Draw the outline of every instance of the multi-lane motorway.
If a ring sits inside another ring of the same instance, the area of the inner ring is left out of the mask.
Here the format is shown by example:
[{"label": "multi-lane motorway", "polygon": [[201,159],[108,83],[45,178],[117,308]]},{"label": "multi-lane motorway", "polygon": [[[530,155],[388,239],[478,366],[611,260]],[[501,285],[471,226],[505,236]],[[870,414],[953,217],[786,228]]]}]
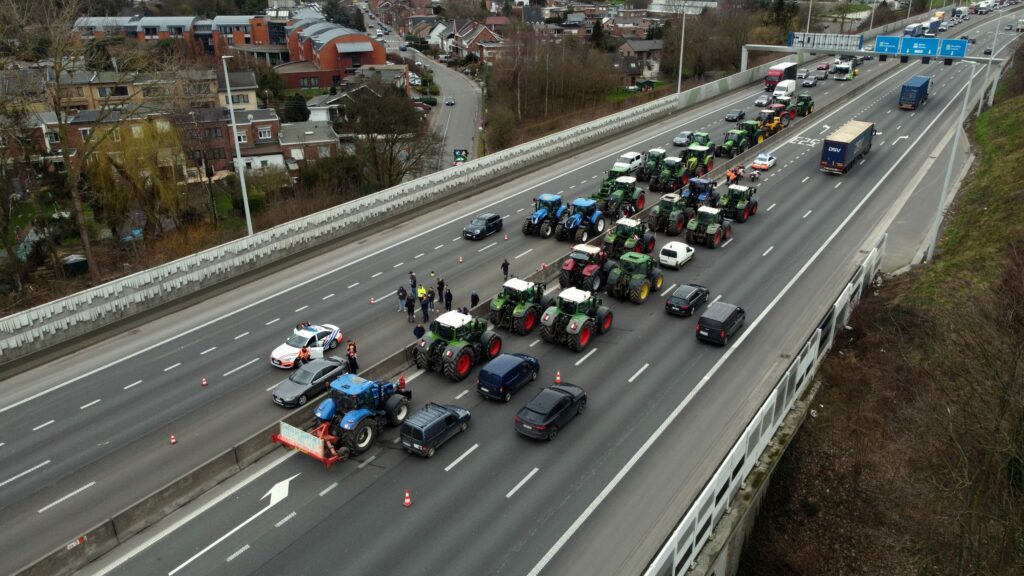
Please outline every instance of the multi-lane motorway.
[{"label": "multi-lane motorway", "polygon": [[[641,306],[612,302],[617,325],[584,355],[507,334],[506,349],[538,355],[544,381],[555,373],[588,389],[591,407],[551,444],[529,443],[512,432],[513,411],[533,393],[530,387],[508,406],[480,401],[470,387],[423,373],[411,381],[416,400],[454,401],[473,409],[473,426],[428,461],[408,456],[385,443],[361,459],[326,472],[312,460],[275,453],[266,461],[278,463],[243,485],[202,511],[158,540],[150,529],[110,557],[126,556],[117,573],[217,573],[314,574],[337,561],[353,573],[523,574],[547,565],[547,573],[630,573],[653,553],[650,535],[675,500],[686,502],[772,383],[763,378],[805,334],[823,295],[832,296],[867,234],[914,177],[915,168],[957,116],[953,101],[972,67],[868,62],[854,83],[825,83],[814,90],[819,112],[772,143],[780,163],[761,182],[761,213],[735,229],[735,240],[717,252],[702,249],[684,271],[667,273],[667,285],[696,281],[749,311],[747,335],[727,351],[694,343],[692,321],[666,317],[657,299]],[[0,401],[0,572],[10,572],[273,421],[283,413],[270,403],[268,388],[285,375],[268,365],[267,354],[300,319],[336,323],[359,342],[361,365],[369,365],[413,337],[392,293],[413,269],[423,281],[432,269],[450,281],[458,306],[467,304],[470,289],[486,295],[498,290],[502,257],[522,274],[564,253],[569,245],[520,236],[518,225],[535,194],[560,191],[571,197],[589,194],[614,156],[666,144],[678,130],[703,128],[718,137],[725,129],[723,110],[739,105],[748,109],[761,88],[753,86],[735,93],[443,209],[435,210],[201,302],[7,379]],[[875,120],[881,132],[866,163],[839,179],[816,170],[821,136],[850,118]],[[927,106],[915,114],[894,110],[899,84],[922,69],[935,76],[937,85]],[[471,243],[458,238],[466,218],[485,209],[507,216],[509,236]],[[250,522],[271,486],[290,478],[287,497]],[[414,506],[401,507],[403,490],[412,490]],[[648,443],[658,429],[666,435]]]}]

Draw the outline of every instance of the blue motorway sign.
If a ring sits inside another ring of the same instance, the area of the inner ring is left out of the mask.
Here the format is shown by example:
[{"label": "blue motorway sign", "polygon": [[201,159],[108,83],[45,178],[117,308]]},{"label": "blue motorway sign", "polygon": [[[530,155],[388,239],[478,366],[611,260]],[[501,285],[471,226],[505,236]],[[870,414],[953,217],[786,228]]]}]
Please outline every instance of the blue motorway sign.
[{"label": "blue motorway sign", "polygon": [[900,55],[925,56],[937,56],[939,53],[940,43],[940,39],[936,38],[925,38],[903,37],[900,46]]},{"label": "blue motorway sign", "polygon": [[892,36],[879,36],[875,38],[874,48],[874,52],[881,54],[895,54],[899,53],[900,37]]},{"label": "blue motorway sign", "polygon": [[941,44],[940,51],[940,55],[944,57],[966,57],[967,53],[968,41],[960,39],[944,39]]}]

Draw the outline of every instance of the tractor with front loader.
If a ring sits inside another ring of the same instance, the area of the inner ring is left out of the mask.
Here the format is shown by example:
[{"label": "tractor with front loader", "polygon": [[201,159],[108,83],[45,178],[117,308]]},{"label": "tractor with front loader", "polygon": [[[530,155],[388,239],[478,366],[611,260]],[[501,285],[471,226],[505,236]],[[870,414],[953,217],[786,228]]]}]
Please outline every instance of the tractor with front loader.
[{"label": "tractor with front loader", "polygon": [[541,315],[550,303],[550,299],[544,295],[545,284],[534,283],[517,278],[513,278],[506,281],[501,292],[492,299],[490,305],[490,321],[495,327],[508,329],[517,335],[526,335],[532,332],[537,325]]},{"label": "tractor with front loader", "polygon": [[594,334],[604,334],[612,328],[613,316],[612,311],[603,305],[600,297],[574,287],[563,290],[558,296],[555,304],[549,307],[542,316],[540,333],[543,340],[549,343],[565,343],[573,352],[580,352],[587,348]]},{"label": "tractor with front loader", "polygon": [[563,203],[562,196],[557,194],[542,194],[534,200],[534,212],[523,221],[522,230],[525,235],[537,235],[544,239],[550,237],[558,223],[566,212],[567,208]]},{"label": "tractor with front loader", "polygon": [[655,232],[664,232],[670,236],[678,236],[684,231],[688,220],[694,213],[694,209],[687,206],[685,202],[680,195],[673,193],[663,194],[658,203],[652,209],[648,217],[648,226]]},{"label": "tractor with front loader", "polygon": [[732,221],[724,218],[723,210],[702,205],[698,210],[696,216],[689,221],[687,227],[686,242],[691,245],[703,244],[710,248],[717,248],[732,236]]},{"label": "tractor with front loader", "polygon": [[760,122],[756,120],[744,120],[737,123],[736,126],[740,129],[744,130],[748,134],[750,145],[751,147],[761,143],[766,139],[768,135],[762,127]]},{"label": "tractor with front loader", "polygon": [[779,132],[789,124],[790,119],[788,115],[778,116],[772,109],[763,109],[758,112],[757,120],[762,128],[767,138]]},{"label": "tractor with front loader", "polygon": [[623,254],[609,273],[607,287],[608,294],[619,299],[628,299],[632,302],[638,304],[644,303],[652,290],[657,291],[661,289],[664,281],[664,276],[658,263],[650,255],[632,252]]},{"label": "tractor with front loader", "polygon": [[587,244],[579,244],[574,246],[572,251],[562,263],[559,275],[559,285],[563,288],[574,287],[596,293],[603,287],[611,265],[605,252],[598,247]]},{"label": "tractor with front loader", "polygon": [[733,184],[728,187],[725,194],[719,199],[719,208],[721,208],[725,217],[732,220],[742,223],[748,220],[750,216],[756,214],[758,209],[757,189],[756,187]]},{"label": "tractor with front loader", "polygon": [[572,204],[570,210],[556,226],[555,235],[557,240],[573,240],[578,243],[585,243],[592,237],[599,235],[604,232],[606,224],[604,215],[598,208],[598,202],[591,198],[576,198]]},{"label": "tractor with front loader", "polygon": [[473,366],[494,358],[501,353],[502,343],[500,336],[488,328],[487,321],[455,311],[448,311],[436,318],[430,325],[430,330],[419,340],[414,351],[414,359],[417,367],[441,373],[452,381],[460,381],[467,377]]}]

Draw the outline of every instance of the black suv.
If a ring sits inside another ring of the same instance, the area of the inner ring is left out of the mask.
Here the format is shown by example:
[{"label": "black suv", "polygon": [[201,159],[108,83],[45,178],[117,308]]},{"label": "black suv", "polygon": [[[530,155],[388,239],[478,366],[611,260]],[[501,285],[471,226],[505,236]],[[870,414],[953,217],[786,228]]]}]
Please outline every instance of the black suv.
[{"label": "black suv", "polygon": [[719,344],[725,346],[730,338],[740,330],[745,320],[745,310],[738,306],[722,302],[715,302],[710,305],[697,321],[696,334],[697,339]]},{"label": "black suv", "polygon": [[685,284],[675,289],[666,301],[665,305],[666,313],[681,316],[692,316],[695,310],[701,305],[706,304],[709,298],[709,290],[704,286],[692,284]]},{"label": "black suv", "polygon": [[484,213],[477,216],[468,224],[464,227],[463,236],[468,239],[475,240],[481,239],[502,230],[503,221],[501,215],[490,213]]},{"label": "black suv", "polygon": [[456,405],[444,405],[428,403],[422,409],[407,417],[402,426],[400,434],[402,444],[407,452],[431,458],[435,453],[436,449],[458,433],[465,431],[468,427],[471,416],[469,411]]}]

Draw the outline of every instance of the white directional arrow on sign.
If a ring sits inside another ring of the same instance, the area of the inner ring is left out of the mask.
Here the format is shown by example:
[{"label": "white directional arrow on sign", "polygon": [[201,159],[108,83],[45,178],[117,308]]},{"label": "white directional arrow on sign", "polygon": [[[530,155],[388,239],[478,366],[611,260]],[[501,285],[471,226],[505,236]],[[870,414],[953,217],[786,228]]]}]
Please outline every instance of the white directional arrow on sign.
[{"label": "white directional arrow on sign", "polygon": [[269,496],[270,500],[268,504],[252,516],[207,546],[170,572],[169,571],[168,576],[172,576],[211,549],[257,518],[288,496],[289,488],[289,482],[300,474],[296,474],[275,484],[260,500],[263,501]]}]

